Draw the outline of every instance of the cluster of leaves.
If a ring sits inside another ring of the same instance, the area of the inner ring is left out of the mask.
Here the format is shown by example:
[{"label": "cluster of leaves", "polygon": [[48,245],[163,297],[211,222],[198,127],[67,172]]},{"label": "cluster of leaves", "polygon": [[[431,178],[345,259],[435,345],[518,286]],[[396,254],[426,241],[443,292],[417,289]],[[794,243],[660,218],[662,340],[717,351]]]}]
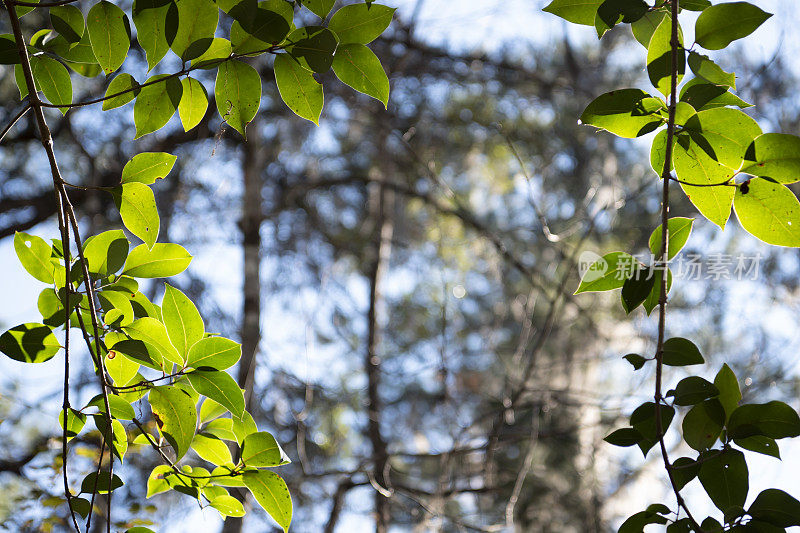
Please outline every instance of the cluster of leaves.
[{"label": "cluster of leaves", "polygon": [[[89,285],[100,306],[97,338],[89,339],[96,372],[107,372],[107,395],[97,395],[79,410],[68,406],[59,417],[68,441],[80,434],[90,416],[117,459],[122,461],[130,443],[150,445],[161,451],[163,440],[173,449],[170,457],[160,452],[165,463],[154,468],[148,483],[148,497],[173,488],[217,509],[224,516],[243,516],[242,502],[229,495],[225,487],[247,487],[261,505],[284,529],[288,529],[293,511],[287,486],[277,474],[263,468],[286,464],[288,459],[272,435],[258,430],[252,416],[246,411],[243,392],[225,370],[238,363],[242,347],[232,340],[205,331],[204,322],[193,302],[182,292],[166,283],[161,305],[153,304],[139,289],[139,279],[169,278],[182,272],[190,265],[191,255],[179,244],[157,243],[158,215],[149,185],[168,174],[177,158],[166,153],[141,153],[125,165],[120,187],[113,191],[120,199],[120,213],[126,229],[146,242],[131,249],[124,230],[110,230],[87,239],[78,258],[65,266],[62,241],[55,239],[50,243],[39,237],[17,232],[13,243],[20,262],[30,275],[49,286],[41,291],[37,304],[43,322],[21,324],[0,335],[0,352],[23,363],[44,363],[63,348],[54,331],[65,324],[68,312],[72,314],[70,324],[91,338],[92,308],[88,303]],[[80,484],[80,494],[108,493],[124,485],[122,479],[106,470],[89,473]],[[147,400],[158,431],[153,436],[135,416],[134,402]],[[177,464],[190,450],[215,467],[210,471],[203,467]],[[70,498],[70,506],[85,518],[90,511],[90,501],[77,495]],[[84,277],[80,261],[86,263],[90,277]],[[131,421],[135,430],[129,432],[121,421]],[[238,462],[230,452],[234,443]]]},{"label": "cluster of leaves", "polygon": [[[77,221],[56,162],[43,108],[56,108],[65,114],[72,108],[101,104],[104,111],[133,103],[135,139],[163,128],[177,112],[186,132],[198,125],[211,103],[202,72],[216,70],[212,96],[220,117],[242,135],[260,108],[262,79],[253,64],[258,56],[272,55],[276,83],[283,100],[294,113],[318,124],[325,98],[318,77],[331,69],[341,82],[387,105],[389,80],[376,56],[367,46],[389,26],[395,9],[370,2],[347,5],[333,13],[334,0],[135,0],[129,14],[112,2],[101,0],[83,10],[72,0],[43,3],[3,0],[14,33],[0,35],[0,65],[12,65],[25,111],[35,112],[60,204],[59,223],[62,238],[50,241],[18,232],[13,243],[21,264],[36,280],[48,284],[37,299],[42,322],[21,324],[0,335],[0,352],[21,363],[45,363],[63,349],[66,361],[64,406],[61,415],[65,495],[74,528],[80,530],[76,515],[84,517],[88,531],[96,494],[108,494],[107,523],[111,525],[111,493],[125,483],[113,470],[114,458],[122,462],[130,444],[150,445],[164,462],[151,472],[147,496],[175,489],[217,510],[223,517],[244,515],[243,504],[228,493],[227,487],[245,487],[283,529],[288,530],[292,516],[291,498],[284,480],[269,469],[289,462],[273,436],[259,430],[246,408],[243,392],[226,370],[238,362],[242,347],[232,340],[208,332],[194,303],[177,288],[165,284],[162,304],[152,303],[139,289],[141,279],[168,278],[188,268],[192,256],[180,245],[158,242],[160,221],[151,185],[169,174],[177,158],[168,153],[140,153],[125,165],[118,187],[100,188],[112,195],[126,230],[143,243],[136,246],[123,229],[104,232],[81,243]],[[91,356],[102,392],[78,410],[69,403],[69,331],[78,330]],[[80,435],[89,416],[103,439],[98,467],[83,478],[78,491],[69,486],[67,473],[68,441]],[[88,79],[106,75],[105,94],[75,102],[72,72]],[[47,10],[51,27],[39,28],[25,40],[20,18],[36,10]],[[146,56],[148,77],[137,77],[121,69],[136,66],[128,59],[134,43]],[[136,418],[133,404],[149,408],[156,428]],[[184,464],[190,450],[212,468]],[[294,22],[314,14],[319,24],[299,27]],[[103,463],[103,449],[110,449],[109,461]],[[63,344],[55,333],[63,329]]]},{"label": "cluster of leaves", "polygon": [[[136,0],[130,16],[114,3],[104,0],[93,5],[86,15],[73,4],[60,2],[48,8],[52,28],[43,28],[33,35],[28,46],[34,79],[49,104],[65,113],[72,107],[102,102],[103,110],[118,108],[133,101],[136,138],[160,130],[177,111],[186,132],[199,124],[209,106],[209,96],[203,83],[191,75],[197,71],[217,69],[213,91],[220,117],[242,134],[259,109],[261,97],[261,76],[247,60],[265,54],[273,54],[275,79],[282,99],[297,115],[317,123],[324,104],[323,85],[314,77],[332,70],[340,80],[356,90],[388,104],[389,88],[388,78],[376,55],[367,46],[389,26],[395,9],[372,3],[346,5],[331,15],[334,0],[303,1],[302,5],[328,25],[295,26],[296,8],[302,3],[283,0]],[[148,77],[139,79],[124,71],[111,78],[103,97],[74,103],[72,80],[68,69],[88,78],[119,72],[128,57],[131,45],[131,17],[136,31],[136,41],[146,55]],[[21,98],[28,93],[13,34],[0,35],[0,64],[13,64]],[[166,58],[169,51],[181,61],[178,72],[165,71]],[[34,8],[16,7],[20,17]]]},{"label": "cluster of leaves", "polygon": [[[646,48],[646,69],[656,95],[635,87],[612,91],[592,100],[581,116],[581,122],[629,139],[655,132],[650,155],[652,168],[661,179],[678,182],[702,216],[724,229],[733,207],[744,230],[770,244],[800,248],[800,203],[787,185],[800,180],[800,137],[779,133],[763,133],[758,124],[741,110],[751,106],[734,93],[737,79],[695,48],[718,51],[753,32],[772,15],[745,1],[712,5],[708,0],[674,0],[648,5],[642,0],[594,0],[578,3],[567,0],[553,0],[544,10],[577,24],[594,26],[599,37],[621,22],[630,24],[634,38]],[[692,218],[666,218],[669,197],[667,182],[661,217],[668,224],[665,236],[660,225],[648,240],[654,263],[646,266],[624,251],[609,253],[592,264],[585,273],[576,293],[621,289],[622,306],[628,314],[642,304],[648,314],[660,307],[660,345],[653,358],[631,353],[624,357],[637,371],[653,361],[657,367],[655,400],[638,406],[630,416],[630,426],[613,431],[605,440],[616,446],[638,446],[644,454],[659,443],[667,472],[678,502],[676,511],[658,503],[628,518],[618,531],[626,533],[641,532],[647,524],[663,524],[670,533],[685,531],[710,532],[732,531],[773,532],[800,525],[800,502],[782,490],[766,489],[745,509],[749,482],[744,450],[780,458],[777,439],[800,436],[800,416],[786,403],[743,404],[737,378],[725,364],[712,382],[691,374],[662,396],[660,389],[662,365],[681,367],[705,363],[698,346],[683,337],[663,340],[665,299],[672,282],[669,264],[691,236]],[[713,517],[696,521],[679,492],[696,477],[722,516],[722,523]],[[663,440],[678,408],[686,409],[681,428],[683,440],[698,456],[669,460]],[[682,9],[698,12],[692,47],[685,48],[678,16]],[[694,76],[679,87],[688,66]]]}]

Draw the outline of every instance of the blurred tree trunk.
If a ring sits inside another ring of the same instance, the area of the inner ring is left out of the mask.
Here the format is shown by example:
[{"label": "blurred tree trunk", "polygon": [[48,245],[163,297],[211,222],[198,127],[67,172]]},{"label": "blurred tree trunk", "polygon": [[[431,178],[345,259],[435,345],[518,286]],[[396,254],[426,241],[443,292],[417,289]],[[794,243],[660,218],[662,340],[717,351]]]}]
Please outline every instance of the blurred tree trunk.
[{"label": "blurred tree trunk", "polygon": [[[241,333],[242,355],[238,368],[237,380],[239,387],[243,389],[247,412],[251,410],[253,399],[253,389],[256,360],[260,338],[260,319],[261,315],[260,296],[261,289],[260,274],[261,246],[260,229],[263,218],[261,199],[261,177],[267,161],[268,152],[265,148],[259,129],[261,122],[256,119],[248,129],[249,138],[241,145],[243,150],[242,167],[243,184],[242,193],[242,216],[240,225],[242,233],[243,263],[243,304],[241,322]],[[238,533],[242,531],[242,518],[228,517],[222,528],[222,533]],[[235,494],[248,509],[247,491],[243,490]]]}]

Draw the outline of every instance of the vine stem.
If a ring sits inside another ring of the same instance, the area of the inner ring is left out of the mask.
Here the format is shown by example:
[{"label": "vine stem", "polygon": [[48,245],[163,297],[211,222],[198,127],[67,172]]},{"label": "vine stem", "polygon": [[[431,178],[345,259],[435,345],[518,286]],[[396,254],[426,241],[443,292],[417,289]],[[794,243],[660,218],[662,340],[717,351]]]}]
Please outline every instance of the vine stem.
[{"label": "vine stem", "polygon": [[[65,188],[65,182],[60,171],[54,149],[52,135],[43,112],[44,105],[39,97],[31,68],[30,59],[18,16],[14,7],[13,0],[2,0],[8,14],[9,20],[17,46],[20,62],[29,96],[29,106],[34,113],[41,142],[48,160],[59,210],[59,227],[62,237],[62,247],[64,252],[66,273],[65,282],[67,298],[70,292],[69,235],[69,228],[71,224],[78,255],[78,260],[83,270],[97,350],[98,371],[100,375],[101,386],[108,423],[107,431],[113,442],[112,418],[108,398],[107,385],[99,341],[99,331],[94,303],[94,292],[88,272],[88,265],[83,254],[79,230],[74,211]],[[71,502],[71,495],[67,481],[67,476],[64,476],[66,497],[74,522],[76,522]],[[108,492],[107,532],[111,533],[111,491]],[[113,472],[113,453],[110,452],[114,442],[109,446],[110,464],[109,479]],[[95,481],[99,480],[102,463],[102,447]],[[62,436],[62,453],[66,448],[66,430]],[[68,388],[69,374],[65,376],[66,389]],[[65,392],[65,404],[68,404],[68,392]],[[87,525],[87,531],[91,518],[91,507]],[[97,482],[91,498],[96,495]],[[66,407],[64,407],[65,418],[64,422],[66,427]],[[65,470],[67,456],[64,452]],[[68,362],[64,368],[68,373]],[[69,306],[68,298],[64,305]],[[68,360],[69,352],[64,355]],[[80,528],[75,529],[80,533]]]},{"label": "vine stem", "polygon": [[654,393],[656,433],[664,465],[673,491],[677,499],[678,510],[683,508],[695,531],[703,533],[703,530],[692,515],[681,494],[674,477],[665,442],[661,413],[662,403],[664,399],[662,391],[663,362],[666,322],[668,268],[669,216],[669,186],[672,179],[670,167],[676,123],[677,90],[678,80],[678,55],[682,46],[679,37],[679,0],[672,0],[670,4],[671,30],[671,57],[669,115],[667,126],[667,135],[664,166],[661,176],[663,180],[661,210],[661,239],[659,257],[659,263],[662,269],[659,291],[658,337],[655,358],[656,366],[655,389]]}]

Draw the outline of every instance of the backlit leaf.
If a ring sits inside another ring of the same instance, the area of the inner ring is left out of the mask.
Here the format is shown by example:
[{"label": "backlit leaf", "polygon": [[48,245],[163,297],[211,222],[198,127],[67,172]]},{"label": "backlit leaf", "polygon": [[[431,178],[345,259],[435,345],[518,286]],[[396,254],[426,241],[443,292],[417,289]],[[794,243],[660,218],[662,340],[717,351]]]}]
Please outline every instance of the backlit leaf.
[{"label": "backlit leaf", "polygon": [[695,41],[702,47],[711,50],[719,50],[724,48],[733,41],[747,36],[754,31],[772,15],[747,2],[729,2],[710,6],[701,13],[696,22],[695,31]]},{"label": "backlit leaf", "polygon": [[749,181],[746,194],[744,187],[738,187],[734,199],[734,209],[743,228],[757,238],[772,245],[792,247],[800,247],[800,203],[794,193],[784,185],[759,178],[755,178]]},{"label": "backlit leaf", "polygon": [[102,0],[92,6],[87,16],[87,27],[94,56],[106,74],[110,74],[121,66],[127,56],[130,45],[130,36],[125,14],[120,8],[108,1]]},{"label": "backlit leaf", "polygon": [[197,419],[196,406],[190,395],[180,388],[173,386],[158,386],[151,389],[149,396],[150,405],[160,431],[173,448],[176,454],[176,460],[181,459],[189,449],[195,434]]},{"label": "backlit leaf", "polygon": [[388,78],[376,55],[366,46],[358,44],[341,45],[337,50],[332,63],[334,72],[341,81],[356,90],[381,101],[387,108],[390,88]]},{"label": "backlit leaf", "polygon": [[322,85],[315,80],[312,73],[302,67],[293,59],[286,54],[280,54],[275,57],[274,70],[277,85],[281,97],[290,109],[299,116],[318,124],[324,101]]},{"label": "backlit leaf", "polygon": [[244,483],[264,510],[273,518],[284,531],[288,532],[292,517],[292,501],[287,486],[281,477],[269,470],[260,470],[256,472],[245,472],[243,476]]},{"label": "backlit leaf", "polygon": [[251,66],[240,61],[227,61],[219,66],[215,87],[215,96],[217,108],[220,116],[243,136],[247,125],[255,116],[259,108],[261,96],[261,79],[257,71]]},{"label": "backlit leaf", "polygon": [[26,323],[14,327],[0,335],[0,351],[12,359],[25,363],[42,363],[51,359],[59,350],[61,346],[50,327],[37,323]]},{"label": "backlit leaf", "polygon": [[184,271],[192,261],[192,256],[180,245],[169,243],[156,243],[151,249],[143,244],[131,250],[128,256],[123,273],[133,277],[144,278],[157,278],[174,276]]},{"label": "backlit leaf", "polygon": [[143,183],[135,182],[123,183],[123,184],[115,190],[114,198],[125,226],[129,231],[144,241],[148,248],[152,249],[158,237],[160,225],[160,221],[154,196],[152,189]]},{"label": "backlit leaf", "polygon": [[[373,4],[369,6],[363,3],[357,3],[344,6],[331,17],[328,28],[336,34],[341,45],[355,43],[368,44],[382,34],[391,22],[395,9],[379,4]],[[595,19],[592,15],[592,24]]]}]

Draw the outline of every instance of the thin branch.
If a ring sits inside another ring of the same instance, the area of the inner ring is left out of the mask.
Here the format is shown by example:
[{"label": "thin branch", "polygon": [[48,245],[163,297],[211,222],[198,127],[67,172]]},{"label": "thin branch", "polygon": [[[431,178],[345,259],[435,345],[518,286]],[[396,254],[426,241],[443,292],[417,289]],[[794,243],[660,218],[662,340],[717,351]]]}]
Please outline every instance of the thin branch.
[{"label": "thin branch", "polygon": [[0,143],[4,139],[6,135],[14,126],[31,108],[29,101],[25,105],[14,117],[5,127],[0,134]]},{"label": "thin branch", "polygon": [[[678,56],[681,45],[679,37],[679,0],[671,0],[671,60],[669,113],[664,165],[662,173],[663,185],[662,191],[661,214],[662,235],[658,261],[665,265],[668,255],[669,227],[669,189],[671,174],[670,163],[672,159],[672,148],[676,125],[678,70]],[[673,491],[676,497],[678,507],[684,509],[695,531],[702,533],[702,529],[692,515],[681,494],[673,474],[664,437],[664,430],[661,417],[661,411],[663,399],[662,388],[663,363],[666,323],[667,288],[668,275],[661,275],[660,286],[657,347],[655,356],[656,366],[655,389],[654,393],[656,434],[665,468]]]}]

